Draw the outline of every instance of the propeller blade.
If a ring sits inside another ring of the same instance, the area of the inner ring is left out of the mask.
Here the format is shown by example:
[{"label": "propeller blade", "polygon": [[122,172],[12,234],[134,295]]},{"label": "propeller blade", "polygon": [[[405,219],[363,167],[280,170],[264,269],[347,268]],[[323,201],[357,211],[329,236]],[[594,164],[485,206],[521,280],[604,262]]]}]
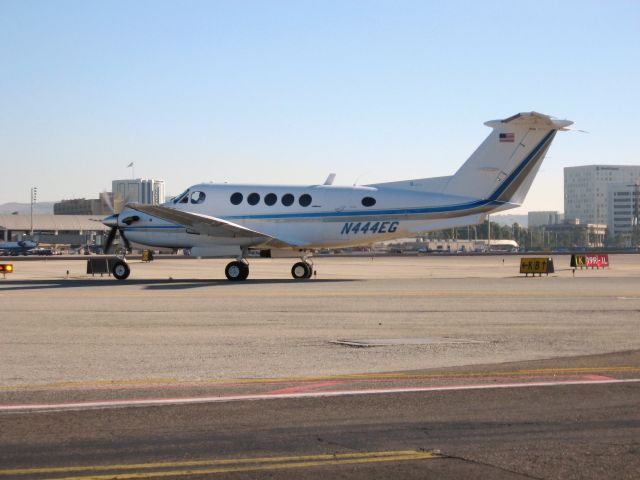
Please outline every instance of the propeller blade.
[{"label": "propeller blade", "polygon": [[104,245],[103,250],[104,248],[104,253],[108,253],[112,245],[113,241],[115,238],[117,231],[117,227],[112,227],[110,230]]},{"label": "propeller blade", "polygon": [[130,244],[127,238],[125,237],[123,229],[119,229],[119,233],[122,240],[125,248],[127,249],[125,250],[130,250]]},{"label": "propeller blade", "polygon": [[101,195],[102,199],[102,200],[106,206],[112,214],[116,213],[113,205],[111,199],[111,197],[107,191],[103,191]]}]

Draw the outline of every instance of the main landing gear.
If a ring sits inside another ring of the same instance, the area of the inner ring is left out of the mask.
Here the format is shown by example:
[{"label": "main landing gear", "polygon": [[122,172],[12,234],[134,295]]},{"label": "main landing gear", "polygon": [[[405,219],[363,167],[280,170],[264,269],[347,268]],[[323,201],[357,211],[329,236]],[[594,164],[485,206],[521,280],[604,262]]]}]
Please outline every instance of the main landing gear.
[{"label": "main landing gear", "polygon": [[[249,274],[249,265],[246,259],[242,256],[231,262],[225,267],[225,275],[229,281],[242,281],[247,279]],[[313,263],[309,260],[309,256],[305,256],[301,258],[302,261],[295,263],[291,269],[291,274],[293,278],[297,280],[310,279],[315,272],[313,267]]]},{"label": "main landing gear", "polygon": [[294,264],[291,270],[292,277],[297,280],[300,279],[310,279],[313,274],[313,265],[305,260]]},{"label": "main landing gear", "polygon": [[249,266],[245,259],[230,262],[225,269],[225,274],[228,280],[233,281],[241,281],[246,280],[249,274]]}]

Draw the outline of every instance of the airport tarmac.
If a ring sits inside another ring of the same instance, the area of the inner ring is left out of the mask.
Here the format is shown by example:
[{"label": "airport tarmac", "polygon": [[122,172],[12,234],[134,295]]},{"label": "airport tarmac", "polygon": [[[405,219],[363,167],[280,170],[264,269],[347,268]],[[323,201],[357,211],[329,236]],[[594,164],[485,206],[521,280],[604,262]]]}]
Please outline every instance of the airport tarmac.
[{"label": "airport tarmac", "polygon": [[[573,278],[567,255],[556,260],[557,273],[548,277],[525,278],[517,273],[519,257],[422,257],[346,258],[317,258],[315,280],[294,282],[289,276],[292,259],[252,259],[250,280],[235,284],[222,279],[225,260],[174,260],[132,264],[132,275],[126,282],[84,275],[85,261],[15,262],[15,273],[0,283],[0,301],[3,307],[0,370],[0,385],[7,386],[69,382],[157,380],[175,382],[212,379],[259,378],[382,372],[515,361],[612,352],[640,348],[640,256],[613,256],[611,269],[577,272]],[[369,340],[380,345],[362,348],[358,342]]]},{"label": "airport tarmac", "polygon": [[315,259],[316,277],[306,282],[290,279],[291,259],[252,259],[250,280],[240,284],[223,280],[225,260],[175,259],[150,263],[132,262],[132,276],[126,281],[86,276],[84,260],[14,261],[15,272],[0,282],[0,453],[0,479],[11,478],[212,478],[225,474],[235,478],[316,478],[320,475],[349,478],[423,478],[430,475],[439,478],[637,478],[640,471],[640,416],[640,255],[611,255],[611,269],[572,272],[568,256],[554,257],[557,274],[535,278],[518,275],[519,256],[453,257],[323,257]]}]

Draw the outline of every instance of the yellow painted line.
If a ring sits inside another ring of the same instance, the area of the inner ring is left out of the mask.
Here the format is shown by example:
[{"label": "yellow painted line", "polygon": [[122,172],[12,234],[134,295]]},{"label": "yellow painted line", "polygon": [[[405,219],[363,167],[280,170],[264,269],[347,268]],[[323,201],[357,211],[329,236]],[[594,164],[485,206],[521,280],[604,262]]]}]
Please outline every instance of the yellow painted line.
[{"label": "yellow painted line", "polygon": [[591,373],[635,373],[640,372],[640,367],[628,366],[614,366],[610,367],[581,367],[526,369],[507,371],[469,372],[459,372],[428,374],[382,373],[347,374],[328,376],[297,376],[277,378],[221,379],[197,380],[174,379],[169,378],[118,380],[73,381],[48,384],[26,384],[11,386],[1,386],[0,391],[77,388],[110,386],[115,387],[135,386],[152,388],[166,385],[187,386],[211,386],[235,384],[241,385],[262,384],[273,384],[341,380],[412,380],[419,379],[496,377],[520,375],[586,374]]},{"label": "yellow painted line", "polygon": [[[333,454],[232,459],[136,464],[128,464],[42,468],[0,470],[0,475],[23,475],[54,474],[78,472],[89,472],[155,469],[157,471],[96,475],[89,473],[75,477],[58,478],[58,480],[117,479],[128,479],[158,477],[197,475],[212,473],[222,473],[289,468],[300,468],[312,466],[379,462],[386,461],[414,460],[440,458],[442,457],[435,453],[410,450],[408,451],[370,452],[347,454]],[[202,467],[215,466],[209,469],[194,469],[191,467]],[[183,468],[179,470],[160,470],[171,468]]]}]

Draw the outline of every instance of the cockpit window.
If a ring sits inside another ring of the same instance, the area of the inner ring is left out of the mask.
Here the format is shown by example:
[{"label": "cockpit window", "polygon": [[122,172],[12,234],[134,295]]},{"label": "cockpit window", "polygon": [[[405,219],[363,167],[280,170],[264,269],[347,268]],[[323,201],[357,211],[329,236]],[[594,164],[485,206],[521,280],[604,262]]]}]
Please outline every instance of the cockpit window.
[{"label": "cockpit window", "polygon": [[179,203],[187,203],[182,200],[187,196],[188,192],[188,190],[186,190],[174,198],[173,202],[174,204]]},{"label": "cockpit window", "polygon": [[206,197],[205,193],[201,191],[194,191],[191,195],[191,203],[194,204],[199,204],[203,203]]}]

